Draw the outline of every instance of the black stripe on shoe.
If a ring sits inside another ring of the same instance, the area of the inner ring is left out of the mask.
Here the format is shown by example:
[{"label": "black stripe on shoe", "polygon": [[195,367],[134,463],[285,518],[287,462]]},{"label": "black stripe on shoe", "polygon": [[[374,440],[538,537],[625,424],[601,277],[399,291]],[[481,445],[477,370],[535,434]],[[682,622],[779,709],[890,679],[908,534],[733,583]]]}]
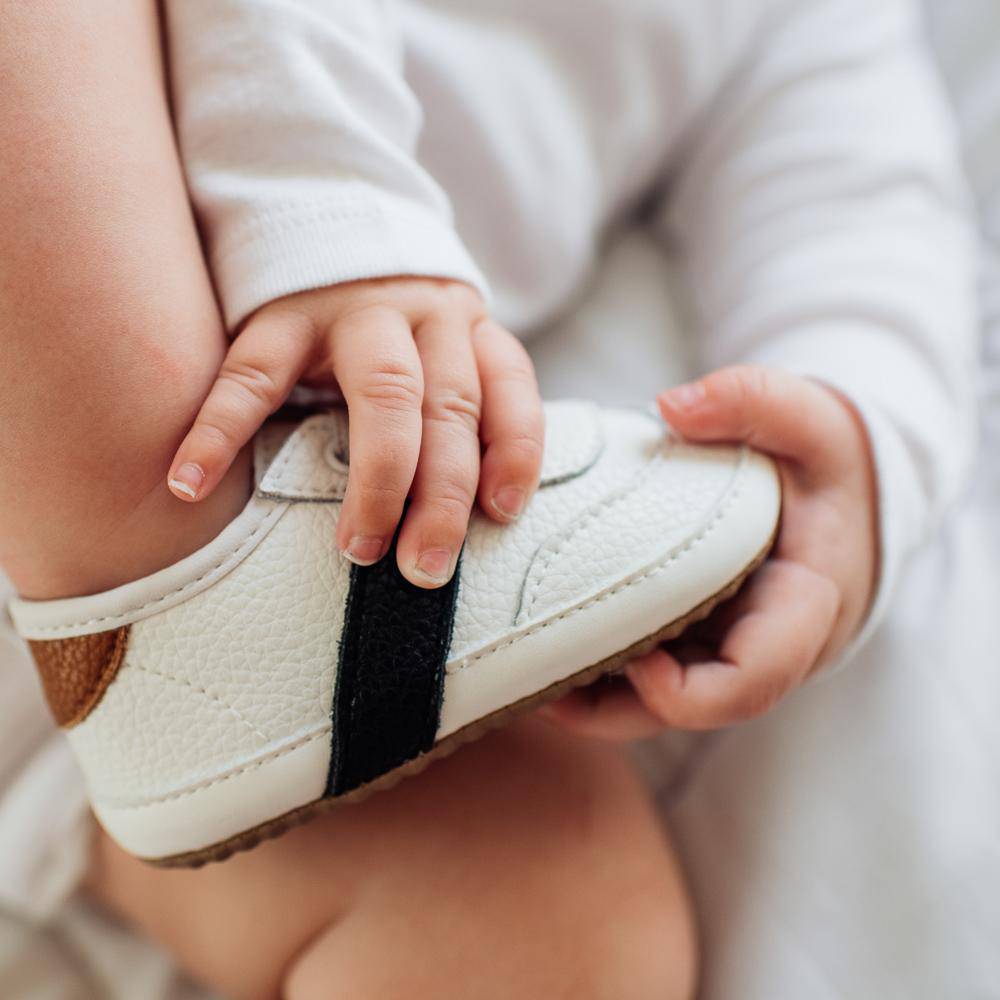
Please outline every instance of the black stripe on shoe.
[{"label": "black stripe on shoe", "polygon": [[452,635],[460,569],[446,586],[429,591],[410,584],[398,570],[395,539],[386,557],[371,567],[352,567],[332,710],[332,746],[326,796],[339,796],[377,778],[432,748],[439,725],[446,665]]}]

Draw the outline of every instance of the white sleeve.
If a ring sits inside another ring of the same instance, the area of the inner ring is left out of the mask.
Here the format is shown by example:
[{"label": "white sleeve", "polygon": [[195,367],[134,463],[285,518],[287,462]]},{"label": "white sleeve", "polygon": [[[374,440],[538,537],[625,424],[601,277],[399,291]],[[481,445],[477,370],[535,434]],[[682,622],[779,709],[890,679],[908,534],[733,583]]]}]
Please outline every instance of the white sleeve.
[{"label": "white sleeve", "polygon": [[485,290],[485,283],[455,231],[447,197],[413,157],[422,118],[418,103],[402,77],[402,52],[390,0],[167,0],[165,9],[174,116],[190,193],[228,326],[233,327],[261,304],[289,293],[355,279],[404,274],[454,278]]},{"label": "white sleeve", "polygon": [[955,136],[925,48],[916,11],[904,0],[795,0],[772,5],[774,16],[724,92],[696,126],[660,222],[679,241],[706,367],[746,361],[780,366],[834,385],[854,402],[865,422],[875,454],[880,508],[880,582],[862,640],[880,619],[908,553],[922,541],[961,488],[975,448],[974,375],[976,344],[975,254]]}]

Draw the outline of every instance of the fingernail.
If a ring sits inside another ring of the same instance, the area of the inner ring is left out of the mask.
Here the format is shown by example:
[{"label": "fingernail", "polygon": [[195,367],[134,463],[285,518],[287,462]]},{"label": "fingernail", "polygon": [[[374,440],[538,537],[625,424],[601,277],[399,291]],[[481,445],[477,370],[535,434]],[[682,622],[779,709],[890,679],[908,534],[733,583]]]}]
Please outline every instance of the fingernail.
[{"label": "fingernail", "polygon": [[451,575],[452,553],[445,549],[433,549],[422,552],[415,565],[415,571],[430,582],[440,584],[447,582]]},{"label": "fingernail", "polygon": [[699,381],[680,385],[669,390],[662,395],[665,400],[672,409],[679,411],[694,409],[704,401],[706,394],[703,386]]},{"label": "fingernail", "polygon": [[192,463],[185,463],[178,468],[172,477],[168,479],[168,486],[174,494],[179,496],[183,499],[195,500],[205,480],[205,474],[201,467]]},{"label": "fingernail", "polygon": [[515,520],[520,516],[525,504],[525,491],[516,487],[507,487],[499,490],[490,501],[494,510],[506,519]]},{"label": "fingernail", "polygon": [[379,561],[383,554],[384,540],[377,536],[354,536],[344,552],[345,557],[354,564],[361,566],[369,566]]}]

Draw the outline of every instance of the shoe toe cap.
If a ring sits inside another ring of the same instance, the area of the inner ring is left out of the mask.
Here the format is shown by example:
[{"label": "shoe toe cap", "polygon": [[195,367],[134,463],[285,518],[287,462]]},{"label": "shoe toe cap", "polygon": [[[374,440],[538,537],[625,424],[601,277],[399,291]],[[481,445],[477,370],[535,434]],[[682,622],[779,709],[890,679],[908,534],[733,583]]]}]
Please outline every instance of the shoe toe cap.
[{"label": "shoe toe cap", "polygon": [[767,457],[741,446],[709,446],[690,444],[665,431],[663,425],[639,413],[609,411],[603,419],[607,446],[601,460],[587,473],[591,488],[579,496],[575,509],[568,503],[563,521],[539,545],[526,572],[516,619],[517,625],[554,612],[602,590],[616,586],[669,560],[697,564],[703,541],[710,535],[724,535],[723,555],[713,554],[718,577],[730,579],[768,543],[776,524],[780,502],[780,488],[775,467]]}]

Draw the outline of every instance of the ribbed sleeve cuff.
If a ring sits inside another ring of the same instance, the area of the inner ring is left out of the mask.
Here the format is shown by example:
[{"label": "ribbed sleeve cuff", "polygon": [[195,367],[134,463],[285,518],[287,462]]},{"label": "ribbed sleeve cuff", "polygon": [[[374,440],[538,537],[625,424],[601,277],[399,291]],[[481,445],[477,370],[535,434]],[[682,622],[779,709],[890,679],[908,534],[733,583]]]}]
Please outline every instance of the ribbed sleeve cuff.
[{"label": "ribbed sleeve cuff", "polygon": [[346,204],[317,202],[272,206],[226,227],[227,239],[211,250],[211,264],[228,329],[234,330],[244,319],[263,304],[292,293],[350,281],[404,275],[452,279],[465,282],[489,299],[488,285],[455,230],[435,212],[417,204],[388,196],[370,201]]}]

